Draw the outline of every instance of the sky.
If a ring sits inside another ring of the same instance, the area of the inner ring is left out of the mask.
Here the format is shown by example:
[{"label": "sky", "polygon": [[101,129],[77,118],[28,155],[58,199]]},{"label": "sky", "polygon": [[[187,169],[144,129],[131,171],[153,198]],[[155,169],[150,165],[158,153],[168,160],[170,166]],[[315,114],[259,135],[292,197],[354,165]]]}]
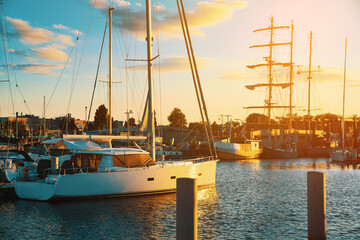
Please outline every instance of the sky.
[{"label": "sky", "polygon": [[[261,88],[251,91],[244,86],[267,82],[268,69],[264,68],[248,69],[247,65],[264,63],[264,57],[269,55],[268,48],[250,48],[250,46],[269,43],[270,36],[268,32],[252,32],[256,29],[269,27],[272,16],[275,26],[289,26],[293,21],[294,29],[293,61],[295,65],[293,94],[294,112],[299,115],[306,114],[308,91],[307,75],[309,60],[309,31],[313,32],[312,56],[311,107],[313,115],[328,113],[342,114],[345,49],[345,39],[348,39],[345,110],[345,116],[359,115],[360,85],[360,0],[250,0],[246,1],[230,0],[183,0],[210,120],[220,122],[220,114],[231,115],[231,119],[243,121],[251,113],[266,113],[263,109],[249,110],[243,108],[249,106],[263,106],[267,96],[267,88]],[[2,0],[1,17],[2,38],[0,54],[0,117],[14,115],[15,112],[43,116],[45,102],[45,117],[50,118],[71,113],[74,118],[84,119],[90,108],[109,5],[113,7],[113,115],[116,120],[125,120],[127,110],[134,112],[129,116],[141,119],[147,89],[146,68],[144,61],[130,61],[146,59],[145,24],[145,1],[123,0],[39,0],[35,1],[21,0]],[[153,54],[158,57],[154,63],[155,106],[158,122],[168,125],[167,118],[173,108],[181,108],[188,122],[201,121],[200,116],[175,1],[152,1],[153,25]],[[98,75],[100,80],[95,89],[90,121],[97,107],[102,104],[108,105],[108,37],[106,33]],[[274,48],[274,59],[279,62],[290,62],[290,47],[283,46]],[[279,105],[287,105],[289,100],[289,89],[275,89],[273,101]],[[276,68],[274,72],[274,81],[279,82],[289,81],[289,68]],[[275,42],[286,42],[290,40],[290,30],[275,30],[274,36]],[[272,116],[284,116],[288,113],[284,110],[274,110]],[[3,82],[9,78],[11,83]]]}]

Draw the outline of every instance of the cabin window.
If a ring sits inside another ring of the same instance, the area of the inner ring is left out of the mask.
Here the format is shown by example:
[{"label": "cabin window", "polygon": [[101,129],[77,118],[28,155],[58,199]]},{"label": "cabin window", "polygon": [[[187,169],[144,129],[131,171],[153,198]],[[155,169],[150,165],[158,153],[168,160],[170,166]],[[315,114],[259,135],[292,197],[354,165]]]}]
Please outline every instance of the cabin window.
[{"label": "cabin window", "polygon": [[154,178],[148,178],[147,181],[154,181]]},{"label": "cabin window", "polygon": [[147,154],[131,154],[125,155],[127,154],[121,155],[122,154],[113,156],[113,166],[122,167],[126,166],[127,167],[142,167],[145,165],[150,165],[155,164],[155,163],[151,157]]},{"label": "cabin window", "polygon": [[176,179],[176,176],[171,176],[171,179]]},{"label": "cabin window", "polygon": [[102,155],[98,154],[81,153],[77,153],[71,157],[71,161],[73,161],[75,167],[88,168],[92,168],[99,167],[101,161]]}]

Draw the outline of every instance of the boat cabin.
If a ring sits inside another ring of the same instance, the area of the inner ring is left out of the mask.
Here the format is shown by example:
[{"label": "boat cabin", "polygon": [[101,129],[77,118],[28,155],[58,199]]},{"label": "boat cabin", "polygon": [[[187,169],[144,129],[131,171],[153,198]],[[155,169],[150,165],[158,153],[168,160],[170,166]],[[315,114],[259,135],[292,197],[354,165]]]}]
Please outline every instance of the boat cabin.
[{"label": "boat cabin", "polygon": [[61,172],[64,173],[70,172],[68,170],[80,170],[83,172],[89,172],[109,170],[120,168],[131,168],[142,167],[155,164],[154,160],[151,157],[148,152],[139,149],[125,148],[121,148],[117,149],[111,148],[113,149],[89,150],[85,150],[75,151],[70,160],[64,162],[61,167]]}]

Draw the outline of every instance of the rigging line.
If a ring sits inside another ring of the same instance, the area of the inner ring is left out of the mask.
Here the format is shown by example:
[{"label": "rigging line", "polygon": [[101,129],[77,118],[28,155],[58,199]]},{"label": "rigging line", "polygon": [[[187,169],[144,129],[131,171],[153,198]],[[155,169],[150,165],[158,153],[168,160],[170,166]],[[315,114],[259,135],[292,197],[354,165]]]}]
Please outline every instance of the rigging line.
[{"label": "rigging line", "polygon": [[[79,44],[79,42],[77,42],[75,52],[75,56],[73,68],[72,78],[71,89],[74,89],[75,85],[75,74],[76,68],[77,56]],[[80,62],[79,63],[80,65]]]},{"label": "rigging line", "polygon": [[[126,41],[126,39],[121,40],[122,38],[121,39],[120,27],[116,28],[115,29],[115,33],[117,33],[113,36],[115,36],[117,41],[119,42],[118,46],[120,46],[120,51],[118,49],[117,52],[120,52],[124,60],[126,57],[127,59],[126,50],[126,45],[124,50],[123,47],[121,43]],[[121,79],[122,79],[121,66],[121,61],[119,57],[120,54],[117,54],[115,55],[118,61],[119,66],[118,70],[120,78]],[[119,27],[121,24],[119,21],[120,17],[117,14],[116,9],[114,12],[115,17],[114,21]],[[122,112],[121,107],[121,103],[120,106],[120,112]],[[117,47],[117,45],[114,46]],[[119,96],[122,97],[122,95]],[[126,70],[126,65],[125,68]],[[121,91],[122,87],[120,90]],[[120,102],[122,102],[121,100]],[[125,77],[126,79],[126,76]]]},{"label": "rigging line", "polygon": [[[158,57],[159,55],[158,64],[158,71],[159,77],[158,75],[159,81],[159,99],[160,117],[160,125],[162,126],[163,122],[162,116],[163,118],[162,111],[162,100],[161,81],[161,69],[160,51],[160,36],[159,31],[158,14],[158,10],[156,7],[155,17],[155,21],[154,19],[155,24],[155,28],[157,43]],[[163,136],[163,128],[161,127],[159,130],[160,131],[159,135],[162,136]],[[158,5],[158,1],[156,0],[156,5]]]},{"label": "rigging line", "polygon": [[[53,91],[45,108],[45,110],[47,110],[55,92],[61,79],[67,65],[70,59],[70,57],[76,44],[76,42],[71,49],[67,59],[62,70],[58,79],[56,83],[55,87]],[[77,42],[79,38],[77,38],[76,40]]]},{"label": "rigging line", "polygon": [[100,51],[98,63],[96,75],[94,85],[91,101],[89,109],[87,121],[85,127],[85,131],[88,127],[88,125],[91,113],[93,101],[95,93],[96,86],[97,84],[99,71],[101,62],[101,58],[102,56],[104,43],[106,35],[107,28],[108,22],[108,17],[106,21],[105,28],[102,43]]},{"label": "rigging line", "polygon": [[179,149],[180,148],[182,143],[186,141],[184,140],[187,139],[190,135],[191,133],[195,132],[194,129],[196,126],[194,125],[193,127],[183,139],[177,144],[175,148],[172,149],[169,153],[165,155],[165,157],[169,156],[171,153]]},{"label": "rigging line", "polygon": [[[10,78],[10,74],[8,62],[7,51],[7,47],[5,38],[6,36],[6,31],[5,26],[4,24],[4,29],[1,23],[1,32],[3,32],[2,36],[3,44],[5,55],[5,57],[8,80],[10,95],[11,99],[12,107],[13,112],[15,112],[14,101],[11,86]],[[2,10],[3,14],[3,21],[5,25],[5,20],[4,16],[3,5],[1,1]]]},{"label": "rigging line", "polygon": [[[183,33],[185,42],[186,42],[186,47],[191,68],[192,75],[196,93],[199,107],[200,113],[204,127],[204,129],[206,136],[208,140],[210,155],[212,155],[213,149],[216,156],[216,151],[212,144],[213,139],[210,139],[209,140],[209,135],[207,127],[205,123],[203,112],[207,108],[201,109],[204,105],[204,101],[200,101],[201,88],[200,84],[198,87],[199,81],[198,80],[198,75],[196,75],[196,80],[195,77],[195,72],[194,74],[196,67],[195,58],[190,55],[194,56],[190,52],[190,48],[192,49],[189,33],[187,26],[185,15],[185,11],[181,0],[181,8],[180,10],[179,0],[177,0],[179,15]],[[211,133],[211,138],[212,138],[212,134]]]},{"label": "rigging line", "polygon": [[79,62],[75,79],[74,85],[71,90],[70,97],[67,110],[67,113],[69,113],[69,110],[73,94],[75,86],[78,76],[79,71],[80,69],[81,63],[83,56],[87,40],[91,25],[93,17],[95,6],[96,5],[93,5],[92,12],[90,17],[90,21],[88,29],[86,35],[82,51]]},{"label": "rigging line", "polygon": [[[10,58],[12,63],[15,82],[21,96],[24,102],[26,107],[30,114],[31,114],[31,111],[23,94],[21,90],[19,85],[18,84],[16,72],[15,66],[13,58],[13,55],[10,51]],[[6,38],[6,31],[7,27],[5,19],[3,18],[4,23],[5,37],[8,43],[9,47],[11,47],[10,40],[9,42],[9,38]],[[5,16],[4,9],[3,10],[3,5],[1,4],[2,11],[3,13],[3,17]],[[14,98],[16,98],[15,96]]]},{"label": "rigging line", "polygon": [[[115,32],[114,36],[115,36],[117,41],[119,41],[120,51],[120,52],[125,60],[126,55],[125,50],[124,50],[122,45],[121,44],[121,43],[126,41],[126,39],[124,40],[123,38],[123,41],[120,33],[120,29],[119,31],[116,27],[115,30],[114,28]],[[121,25],[121,22],[119,21],[120,17],[117,14],[116,9],[115,11],[114,9],[113,14],[115,17],[113,18],[113,22],[119,26]]]},{"label": "rigging line", "polygon": [[[89,5],[86,6],[84,13],[78,33],[75,41],[76,41],[72,47],[69,54],[67,59],[65,63],[61,73],[58,79],[54,89],[51,95],[47,104],[46,105],[45,109],[46,111],[51,101],[59,83],[61,79],[67,65],[70,59],[70,57],[72,53],[75,46],[79,40],[82,28],[86,14],[87,10]],[[95,4],[96,4],[96,0],[95,0]]]}]

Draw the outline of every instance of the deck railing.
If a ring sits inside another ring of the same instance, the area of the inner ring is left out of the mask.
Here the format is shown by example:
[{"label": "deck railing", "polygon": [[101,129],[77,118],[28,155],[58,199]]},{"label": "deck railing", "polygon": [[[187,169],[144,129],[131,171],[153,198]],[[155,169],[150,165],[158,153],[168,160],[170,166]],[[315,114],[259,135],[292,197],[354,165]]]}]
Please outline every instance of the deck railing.
[{"label": "deck railing", "polygon": [[[43,170],[43,176],[54,175],[62,175],[80,173],[89,173],[112,172],[125,172],[137,170],[142,170],[147,169],[152,166],[158,165],[156,163],[152,164],[138,164],[118,166],[104,167],[81,167],[65,168],[61,168],[57,169],[49,168]],[[164,168],[179,166],[182,162],[184,166],[190,163],[188,162],[193,163],[205,161],[209,161],[214,160],[210,157],[197,157],[199,158],[188,159],[190,160],[174,161],[163,161],[160,166]]]}]

